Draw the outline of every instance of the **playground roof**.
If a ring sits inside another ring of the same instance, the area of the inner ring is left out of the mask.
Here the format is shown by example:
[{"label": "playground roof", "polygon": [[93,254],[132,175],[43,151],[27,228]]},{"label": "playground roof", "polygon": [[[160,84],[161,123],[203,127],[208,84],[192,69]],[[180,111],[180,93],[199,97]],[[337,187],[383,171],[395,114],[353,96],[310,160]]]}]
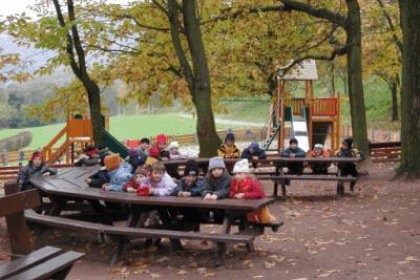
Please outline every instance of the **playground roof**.
[{"label": "playground roof", "polygon": [[313,80],[317,80],[318,78],[315,60],[306,60],[295,65],[285,73],[285,70],[290,66],[292,62],[291,62],[287,65],[279,68],[278,77],[281,80],[295,80],[299,81]]}]

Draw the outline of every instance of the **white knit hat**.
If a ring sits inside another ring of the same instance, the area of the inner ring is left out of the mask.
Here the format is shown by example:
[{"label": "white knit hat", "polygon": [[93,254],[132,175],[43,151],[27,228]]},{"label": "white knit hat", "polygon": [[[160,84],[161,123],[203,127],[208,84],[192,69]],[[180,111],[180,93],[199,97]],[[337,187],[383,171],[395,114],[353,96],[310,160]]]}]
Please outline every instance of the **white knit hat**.
[{"label": "white knit hat", "polygon": [[233,170],[233,173],[251,173],[251,171],[249,167],[249,163],[248,159],[243,159],[235,163]]},{"label": "white knit hat", "polygon": [[319,144],[315,144],[314,148],[317,149],[323,149],[324,148],[323,145],[318,143]]},{"label": "white knit hat", "polygon": [[174,141],[170,143],[168,147],[168,150],[170,150],[174,148],[178,148],[179,150],[179,143],[176,141]]}]

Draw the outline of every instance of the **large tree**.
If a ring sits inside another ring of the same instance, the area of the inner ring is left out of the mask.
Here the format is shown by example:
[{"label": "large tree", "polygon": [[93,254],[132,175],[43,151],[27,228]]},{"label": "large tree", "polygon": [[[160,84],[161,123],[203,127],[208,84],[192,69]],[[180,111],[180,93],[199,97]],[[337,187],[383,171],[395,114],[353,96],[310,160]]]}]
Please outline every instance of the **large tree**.
[{"label": "large tree", "polygon": [[420,152],[420,64],[420,1],[412,0],[399,0],[401,19],[401,23],[403,35],[403,58],[402,81],[401,104],[402,118],[401,116],[402,127],[401,131],[402,137],[402,157],[400,171],[407,174],[410,177],[420,177],[420,166],[419,162]]},{"label": "large tree", "polygon": [[349,94],[354,142],[356,147],[365,153],[366,157],[370,158],[369,149],[369,144],[367,134],[367,126],[362,75],[362,37],[361,26],[360,7],[357,0],[346,0],[347,14],[345,15],[340,12],[321,7],[315,4],[308,3],[292,0],[279,0],[289,9],[299,11],[307,14],[311,16],[329,21],[342,28],[346,34],[346,42],[344,47],[336,50],[331,56],[308,55],[305,59],[310,58],[332,60],[337,55],[347,55],[347,70]]},{"label": "large tree", "polygon": [[99,144],[103,142],[102,133],[103,128],[101,112],[100,90],[98,85],[90,76],[88,72],[88,66],[86,60],[86,56],[79,33],[76,18],[73,0],[66,0],[68,16],[67,22],[63,14],[59,0],[53,0],[54,5],[58,22],[61,28],[65,30],[65,49],[70,66],[74,74],[80,81],[83,85],[87,93],[91,119],[93,135],[95,143]]},{"label": "large tree", "polygon": [[[103,127],[101,115],[101,109],[100,90],[98,84],[92,77],[92,66],[87,63],[87,52],[84,48],[82,43],[89,34],[79,32],[83,19],[76,15],[76,8],[73,0],[38,0],[37,4],[32,7],[40,16],[38,20],[33,20],[24,14],[15,16],[9,16],[7,19],[7,30],[10,35],[14,37],[19,45],[24,46],[29,46],[45,50],[53,50],[54,56],[47,61],[46,65],[41,66],[35,73],[40,75],[52,73],[53,69],[64,66],[69,66],[80,84],[76,94],[79,101],[87,97],[87,101],[91,117],[94,141],[97,143],[102,143],[102,131]],[[58,104],[57,99],[50,102],[45,102],[49,106],[44,106],[43,110],[54,112],[53,108],[47,107],[54,104]],[[66,98],[59,101],[70,103],[70,95],[66,93]],[[51,9],[51,1],[53,5]]]}]

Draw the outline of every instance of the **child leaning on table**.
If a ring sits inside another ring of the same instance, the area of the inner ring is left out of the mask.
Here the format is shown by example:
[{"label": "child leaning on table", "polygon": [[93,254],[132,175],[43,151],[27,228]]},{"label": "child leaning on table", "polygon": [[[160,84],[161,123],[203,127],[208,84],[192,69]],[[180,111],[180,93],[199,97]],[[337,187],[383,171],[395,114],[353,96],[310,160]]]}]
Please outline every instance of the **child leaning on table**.
[{"label": "child leaning on table", "polygon": [[121,163],[121,159],[118,154],[113,154],[105,157],[104,162],[110,181],[102,186],[102,190],[109,192],[123,192],[123,186],[130,180],[132,176],[131,171],[132,171],[132,167],[129,163],[125,162]]},{"label": "child leaning on table", "polygon": [[151,165],[148,175],[143,181],[140,188],[137,190],[137,194],[141,196],[145,195],[164,196],[168,196],[172,194],[173,190],[176,186],[176,184],[166,171],[165,165],[161,162],[156,162]]},{"label": "child leaning on table", "polygon": [[143,181],[147,177],[148,173],[148,168],[146,165],[142,165],[137,167],[133,176],[123,187],[123,190],[127,192],[137,192]]},{"label": "child leaning on table", "polygon": [[222,158],[218,157],[214,157],[210,159],[209,164],[208,172],[205,178],[205,180],[202,193],[202,197],[206,200],[217,200],[227,198],[229,197],[229,189],[231,181],[231,177],[227,171],[225,164]]},{"label": "child leaning on table", "polygon": [[57,174],[57,169],[49,167],[44,161],[43,157],[41,152],[37,151],[32,154],[32,155],[27,166],[26,166],[19,171],[17,180],[20,188],[22,191],[31,189],[33,187],[30,182],[29,182],[31,178],[38,176],[48,176]]},{"label": "child leaning on table", "polygon": [[[244,159],[235,163],[233,171],[234,176],[231,182],[230,191],[230,198],[241,199],[250,199],[265,198],[266,196],[259,181],[251,172],[249,165],[248,159]],[[252,213],[247,214],[247,220],[251,222],[266,223],[270,223],[274,222],[275,218],[269,213],[268,207],[264,207],[264,208]]]}]

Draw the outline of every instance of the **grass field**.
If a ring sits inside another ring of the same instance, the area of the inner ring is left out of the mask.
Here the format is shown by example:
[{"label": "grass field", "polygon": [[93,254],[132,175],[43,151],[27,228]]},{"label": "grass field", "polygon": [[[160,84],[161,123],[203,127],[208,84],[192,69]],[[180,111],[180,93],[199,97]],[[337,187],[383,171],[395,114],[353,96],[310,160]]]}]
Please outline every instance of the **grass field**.
[{"label": "grass field", "polygon": [[[148,116],[129,116],[125,117],[121,116],[110,117],[110,131],[118,140],[131,139],[137,139],[141,137],[145,137],[154,136],[161,133],[172,135],[192,134],[196,132],[196,120],[185,118],[174,115],[150,115]],[[62,128],[65,124],[57,124],[41,127],[17,129],[12,129],[0,130],[0,139],[3,139],[23,131],[28,131],[32,132],[33,142],[24,150],[30,150],[37,149],[47,144]],[[240,127],[229,125],[218,125],[216,129],[221,130],[231,128],[238,128]]]},{"label": "grass field", "polygon": [[[163,133],[175,135],[191,134],[196,132],[195,125],[195,120],[181,117],[170,114],[164,114],[160,115],[138,116],[119,116],[111,117],[110,124],[111,133],[120,140],[138,138],[144,136],[151,136]],[[371,79],[365,82],[365,98],[367,113],[368,127],[376,129],[400,130],[400,122],[390,122],[391,108],[391,96],[386,84],[377,80]],[[259,122],[265,123],[268,119],[269,111],[269,100],[252,100],[222,101],[220,105],[227,110],[223,113],[217,114],[216,117],[231,120]],[[18,129],[12,129],[0,130],[0,139],[6,138],[14,135],[22,131],[28,131],[32,132],[33,138],[32,144],[25,149],[34,149],[44,146],[62,128],[64,124],[57,124],[43,127]],[[342,124],[350,124],[350,118],[348,97],[342,94],[342,109],[341,116]],[[315,92],[316,96],[325,96],[328,91],[327,87],[321,82],[315,82]],[[229,128],[238,128],[231,125],[218,125],[216,129],[221,130]],[[344,92],[344,86],[341,81],[337,81],[337,91]]]}]

